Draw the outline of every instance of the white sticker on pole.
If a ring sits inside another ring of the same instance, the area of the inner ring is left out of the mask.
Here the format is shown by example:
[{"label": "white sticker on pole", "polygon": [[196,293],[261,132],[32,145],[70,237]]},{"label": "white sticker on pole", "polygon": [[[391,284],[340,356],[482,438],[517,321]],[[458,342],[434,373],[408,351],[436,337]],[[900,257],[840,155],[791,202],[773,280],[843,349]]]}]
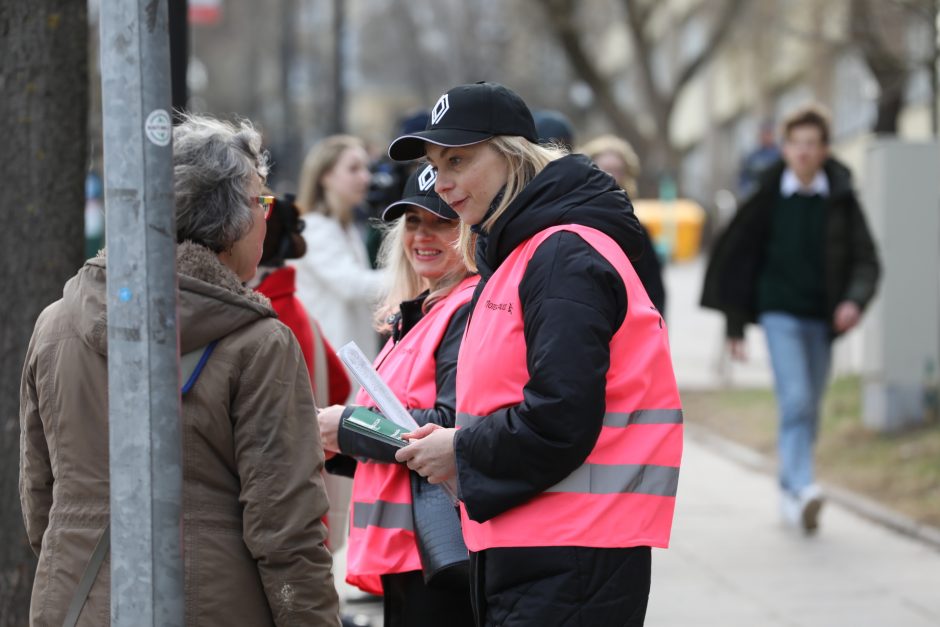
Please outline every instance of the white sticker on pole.
[{"label": "white sticker on pole", "polygon": [[156,109],[149,114],[145,122],[145,134],[149,141],[158,146],[164,147],[170,144],[172,137],[172,124],[170,116],[166,110],[160,109]]}]

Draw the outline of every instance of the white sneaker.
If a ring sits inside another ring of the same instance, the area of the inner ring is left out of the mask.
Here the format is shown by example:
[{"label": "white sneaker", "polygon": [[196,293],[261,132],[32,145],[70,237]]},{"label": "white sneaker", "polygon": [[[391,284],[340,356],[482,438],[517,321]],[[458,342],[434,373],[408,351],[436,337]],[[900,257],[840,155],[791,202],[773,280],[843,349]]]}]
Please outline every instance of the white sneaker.
[{"label": "white sneaker", "polygon": [[814,533],[818,528],[818,522],[820,511],[824,502],[824,497],[819,486],[815,484],[811,484],[801,491],[798,498],[799,508],[799,517],[800,523],[805,533],[810,534]]},{"label": "white sneaker", "polygon": [[794,495],[786,491],[781,491],[781,517],[784,524],[789,527],[796,528],[800,527],[801,515],[801,508],[799,499]]}]

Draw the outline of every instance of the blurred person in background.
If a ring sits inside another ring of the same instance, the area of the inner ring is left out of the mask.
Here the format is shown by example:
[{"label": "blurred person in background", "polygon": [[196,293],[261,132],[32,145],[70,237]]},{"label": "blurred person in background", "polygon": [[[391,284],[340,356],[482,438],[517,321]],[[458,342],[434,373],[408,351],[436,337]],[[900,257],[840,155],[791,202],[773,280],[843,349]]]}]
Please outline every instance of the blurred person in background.
[{"label": "blurred person in background", "polygon": [[93,258],[104,246],[105,226],[105,217],[103,201],[103,184],[99,175],[95,172],[89,172],[86,177],[85,186],[85,209],[84,213],[85,253],[85,259]]},{"label": "blurred person in background", "polygon": [[[378,336],[372,328],[372,310],[382,287],[382,272],[372,269],[362,235],[354,222],[356,207],[364,202],[371,176],[368,167],[369,158],[364,143],[358,138],[348,135],[335,135],[323,139],[310,150],[303,162],[296,201],[306,223],[303,234],[307,251],[304,257],[290,262],[297,272],[297,295],[332,345],[339,347],[353,340],[368,358],[373,358],[378,350]],[[348,478],[330,475],[326,480],[330,501],[331,547],[335,552],[344,545],[352,483]]]},{"label": "blurred person in background", "polygon": [[574,128],[569,118],[560,111],[547,109],[539,109],[532,112],[533,118],[540,143],[556,145],[570,152],[573,147],[575,140]]},{"label": "blurred person in background", "polygon": [[643,625],[650,591],[651,546],[667,547],[671,531],[682,446],[682,413],[663,322],[628,260],[643,249],[643,236],[624,190],[583,156],[540,145],[530,110],[517,94],[494,82],[453,87],[436,102],[426,130],[396,139],[389,148],[391,158],[407,160],[425,157],[437,171],[436,191],[462,219],[460,249],[468,266],[479,268],[480,276],[457,364],[457,429],[428,424],[406,437],[415,441],[396,452],[396,458],[434,483],[457,478],[463,533],[471,555],[472,599],[477,625]]},{"label": "blurred person in background", "polygon": [[[183,394],[181,415],[183,480],[181,529],[186,625],[338,625],[338,602],[322,518],[329,506],[321,477],[324,457],[315,418],[315,407],[301,350],[291,330],[279,321],[267,298],[243,286],[254,276],[261,256],[271,198],[262,195],[267,163],[259,135],[247,121],[232,124],[201,116],[186,116],[173,133],[173,167],[176,220],[180,351],[208,357],[194,386]],[[29,540],[40,559],[33,586],[30,624],[60,626],[94,548],[109,526],[108,402],[106,254],[102,251],[65,284],[62,299],[43,310],[28,348],[21,388],[20,497]],[[110,623],[109,565],[101,567],[78,619],[81,625]]]},{"label": "blurred person in background", "polygon": [[[435,174],[429,165],[409,177],[402,199],[387,206],[381,218],[390,225],[380,256],[389,283],[376,315],[377,329],[392,336],[375,361],[376,369],[419,425],[430,423],[453,428],[456,418],[456,373],[458,352],[470,309],[469,302],[479,277],[470,273],[455,246],[459,232],[458,216],[433,192]],[[341,418],[350,414],[356,406],[331,406],[318,413],[325,448],[343,455],[327,462],[330,471],[354,473],[352,516],[347,563],[347,581],[365,591],[384,595],[384,627],[434,627],[444,624],[454,627],[473,625],[467,564],[463,563],[425,583],[432,573],[423,572],[418,546],[422,528],[412,516],[412,489],[442,491],[395,461],[395,448],[340,427]],[[449,519],[433,526],[437,533],[449,521],[459,542],[459,520],[456,510],[447,500],[441,516]],[[356,398],[356,405],[377,409],[363,389]],[[460,542],[459,550],[466,556],[466,547]]]},{"label": "blurred person in background", "polygon": [[747,322],[759,322],[765,333],[773,371],[779,416],[778,459],[783,522],[809,533],[816,531],[824,494],[815,482],[814,451],[822,401],[828,377],[833,339],[855,327],[876,290],[880,269],[877,253],[847,167],[829,155],[829,114],[814,104],[795,111],[783,124],[783,160],[767,170],[754,194],[744,203],[715,244],[706,273],[701,304],[725,313],[728,344],[733,359],[746,360],[744,333]]},{"label": "blurred person in background", "polygon": [[742,161],[738,179],[738,190],[739,198],[745,198],[756,190],[762,175],[767,169],[779,161],[781,157],[781,153],[776,141],[774,120],[766,119],[761,122],[758,133],[758,146],[746,155]]},{"label": "blurred person in background", "polygon": [[350,135],[335,135],[322,140],[311,149],[303,164],[296,201],[306,223],[303,236],[307,245],[307,255],[291,262],[297,272],[297,295],[308,311],[320,324],[329,342],[337,348],[353,340],[370,359],[377,355],[378,337],[372,327],[372,310],[383,284],[382,273],[371,268],[363,238],[354,223],[354,209],[365,200],[370,180],[368,155],[362,141]]},{"label": "blurred person in background", "polygon": [[[639,159],[629,142],[612,135],[602,135],[581,146],[579,151],[589,157],[599,169],[609,174],[627,194],[629,198],[635,199],[638,193],[637,182],[641,170]],[[646,242],[643,252],[637,258],[632,260],[637,273],[655,307],[666,317],[666,292],[663,277],[663,266],[656,252],[648,231],[641,223]]]},{"label": "blurred person in background", "polygon": [[312,318],[296,295],[296,268],[285,264],[286,260],[302,258],[306,252],[306,243],[301,234],[305,225],[293,200],[293,196],[288,194],[283,198],[275,198],[271,214],[268,220],[262,255],[257,275],[248,285],[268,297],[280,320],[293,331],[300,345],[318,406],[324,406],[344,402],[351,392],[351,385],[345,370],[335,351],[323,334],[316,320]]},{"label": "blurred person in background", "polygon": [[[370,215],[378,222],[385,208],[390,204],[402,198],[406,182],[418,164],[409,162],[402,163],[389,159],[383,151],[383,155],[374,160],[370,166],[371,178],[366,200]],[[398,134],[406,134],[424,129],[429,116],[428,110],[419,110],[402,118],[398,127]],[[366,243],[373,267],[377,267],[378,254],[385,230],[379,226],[374,226],[370,223]]]},{"label": "blurred person in background", "polygon": [[637,183],[641,170],[640,160],[633,148],[627,141],[610,134],[599,136],[580,147],[579,151],[588,156],[601,170],[610,174],[627,193],[629,197],[636,198],[638,192]]}]

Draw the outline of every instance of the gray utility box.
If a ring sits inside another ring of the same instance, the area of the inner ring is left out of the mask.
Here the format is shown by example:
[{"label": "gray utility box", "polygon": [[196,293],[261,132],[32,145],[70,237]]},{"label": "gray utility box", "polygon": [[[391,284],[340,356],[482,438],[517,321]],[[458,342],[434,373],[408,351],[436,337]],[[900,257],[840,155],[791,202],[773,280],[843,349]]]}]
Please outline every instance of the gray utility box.
[{"label": "gray utility box", "polygon": [[866,157],[865,174],[861,182],[862,200],[882,263],[882,279],[862,330],[864,338],[863,379],[863,421],[873,430],[888,432],[922,424],[931,410],[931,394],[936,394],[938,355],[940,351],[940,144],[933,142],[912,142],[893,139],[877,139],[869,146]]}]

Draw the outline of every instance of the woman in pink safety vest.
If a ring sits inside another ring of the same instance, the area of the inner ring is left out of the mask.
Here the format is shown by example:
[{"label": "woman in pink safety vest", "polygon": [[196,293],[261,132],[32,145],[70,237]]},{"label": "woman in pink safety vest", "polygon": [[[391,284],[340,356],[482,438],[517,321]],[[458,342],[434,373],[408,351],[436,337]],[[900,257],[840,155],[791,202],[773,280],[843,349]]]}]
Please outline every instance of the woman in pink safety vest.
[{"label": "woman in pink safety vest", "polygon": [[[385,298],[376,315],[377,329],[392,335],[374,363],[376,369],[419,425],[431,424],[453,428],[456,416],[456,383],[457,355],[469,311],[469,302],[478,279],[467,268],[455,246],[460,226],[455,213],[434,193],[435,172],[428,165],[413,174],[405,185],[404,198],[386,208],[382,217],[390,226],[379,255],[390,282]],[[326,462],[328,471],[354,475],[346,581],[366,591],[383,595],[385,627],[439,626],[445,616],[448,626],[473,625],[468,574],[465,561],[450,569],[448,576],[429,579],[422,567],[412,502],[412,472],[394,459],[395,448],[339,427],[342,419],[356,407],[335,405],[322,410],[318,416],[325,449],[341,454]],[[456,511],[445,502],[443,514],[448,514],[460,555],[466,557],[466,548],[461,545]],[[370,396],[361,389],[355,403],[378,412]],[[438,533],[440,525],[434,524],[431,533]],[[427,483],[415,474],[414,480]],[[441,490],[434,486],[421,489]]]},{"label": "woman in pink safety vest", "polygon": [[426,425],[407,437],[416,440],[395,455],[432,483],[457,478],[464,539],[470,552],[472,600],[478,625],[643,625],[650,587],[651,547],[667,548],[672,525],[682,447],[682,413],[663,321],[632,268],[644,248],[642,233],[625,191],[582,155],[567,155],[555,146],[539,146],[530,110],[514,92],[493,82],[454,87],[437,101],[426,130],[395,139],[388,152],[397,161],[425,157],[437,171],[436,191],[461,218],[461,246],[466,261],[481,273],[457,364],[457,428]]}]

